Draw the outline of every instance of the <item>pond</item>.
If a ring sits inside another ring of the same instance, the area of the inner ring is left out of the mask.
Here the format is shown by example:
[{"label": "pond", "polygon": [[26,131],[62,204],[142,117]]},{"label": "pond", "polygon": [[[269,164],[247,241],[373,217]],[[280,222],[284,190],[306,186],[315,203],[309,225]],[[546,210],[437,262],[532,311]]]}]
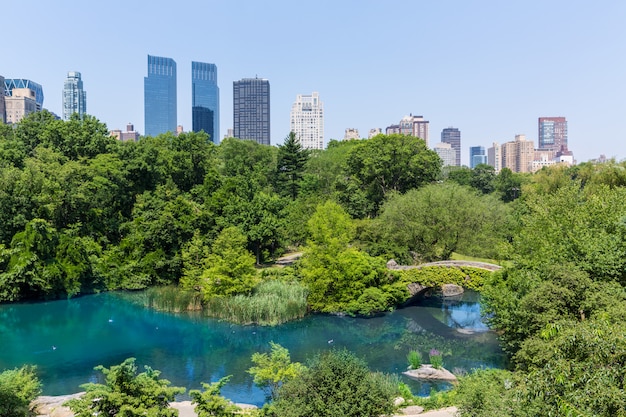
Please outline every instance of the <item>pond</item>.
[{"label": "pond", "polygon": [[[433,348],[444,352],[444,366],[454,372],[466,372],[474,368],[504,368],[506,359],[494,335],[481,320],[479,295],[469,292],[454,301],[433,297],[418,299],[413,304],[382,316],[368,319],[325,315],[314,315],[298,321],[274,327],[242,326],[186,314],[177,315],[152,311],[132,303],[118,293],[105,293],[58,301],[0,305],[0,370],[28,364],[36,365],[43,384],[43,395],[59,395],[78,392],[82,383],[100,381],[101,373],[94,371],[94,367],[101,364],[107,367],[118,364],[128,357],[134,357],[141,370],[145,364],[162,372],[161,377],[170,380],[174,386],[182,386],[188,389],[201,389],[201,382],[213,382],[224,376],[233,375],[221,394],[234,401],[262,405],[265,400],[263,391],[256,387],[247,371],[252,365],[250,358],[254,352],[269,351],[269,342],[273,341],[289,349],[293,360],[303,362],[317,353],[336,348],[346,348],[365,360],[372,369],[400,375],[407,367],[406,355],[410,349],[417,349],[425,356]],[[432,388],[446,388],[441,384],[420,383],[401,376],[415,394],[427,395]]]}]

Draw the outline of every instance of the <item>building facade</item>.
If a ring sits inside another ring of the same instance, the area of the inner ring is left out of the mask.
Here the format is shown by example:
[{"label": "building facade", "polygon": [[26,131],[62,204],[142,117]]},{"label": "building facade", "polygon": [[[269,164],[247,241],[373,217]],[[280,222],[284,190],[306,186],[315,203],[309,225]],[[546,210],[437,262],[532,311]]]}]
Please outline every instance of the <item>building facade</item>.
[{"label": "building facade", "polygon": [[565,117],[540,117],[538,120],[538,149],[547,150],[559,151],[568,149],[568,134],[567,121]]},{"label": "building facade", "polygon": [[80,72],[74,71],[68,71],[66,81],[65,79],[62,98],[63,106],[63,120],[69,120],[72,114],[76,113],[81,117],[86,114],[86,93],[83,88],[83,83]]},{"label": "building facade", "polygon": [[399,134],[408,135],[420,138],[424,140],[427,146],[429,142],[429,121],[424,120],[423,116],[415,116],[411,114],[408,116],[403,117],[397,125],[391,125],[386,128],[384,132],[388,135],[393,134]]},{"label": "building facade", "polygon": [[167,132],[175,132],[177,125],[177,94],[176,71],[176,63],[173,59],[148,55],[148,75],[144,79],[144,103],[145,135],[152,136]]},{"label": "building facade", "polygon": [[521,173],[530,172],[532,168],[532,162],[534,159],[534,143],[531,141],[526,139],[525,135],[516,135],[514,141],[505,143],[501,147],[501,156],[502,164],[501,168],[508,168],[512,171]]},{"label": "building facade", "polygon": [[217,84],[217,68],[215,64],[198,62],[192,61],[192,131],[197,132],[204,130],[209,136],[211,141],[216,144],[219,144],[220,130],[219,121],[220,117],[219,104],[219,88]]},{"label": "building facade", "polygon": [[495,173],[499,173],[502,167],[501,147],[498,142],[493,142],[492,147],[487,148],[487,164],[493,166]]},{"label": "building facade", "polygon": [[380,134],[382,134],[382,129],[380,128],[373,128],[369,130],[368,137],[370,139]]},{"label": "building facade", "polygon": [[482,146],[474,146],[469,148],[470,166],[471,170],[480,164],[487,164],[487,156],[485,152],[485,148]]},{"label": "building facade", "polygon": [[452,148],[451,144],[442,142],[435,145],[433,149],[439,156],[443,162],[442,166],[456,166],[457,153],[455,149]]},{"label": "building facade", "polygon": [[6,116],[5,97],[5,80],[3,76],[0,76],[0,123],[6,123]]},{"label": "building facade", "polygon": [[233,82],[233,109],[234,137],[241,139],[253,140],[261,144],[270,145],[270,85],[268,79],[248,78]]},{"label": "building facade", "polygon": [[39,84],[27,79],[4,79],[5,89],[5,96],[13,96],[13,89],[22,89],[26,88],[32,90],[35,95],[35,102],[37,107],[36,111],[40,111],[43,109],[44,95],[42,86]]},{"label": "building facade", "polygon": [[29,114],[40,110],[36,100],[36,92],[28,88],[13,88],[10,96],[5,96],[6,116],[6,123],[11,124],[19,123],[23,118]]},{"label": "building facade", "polygon": [[310,95],[297,95],[296,100],[292,106],[290,118],[290,131],[294,132],[301,146],[306,149],[324,149],[324,120],[323,103],[319,98],[319,93],[314,92]]},{"label": "building facade", "polygon": [[360,139],[359,129],[355,128],[346,128],[344,133],[344,137],[343,140],[356,140]]},{"label": "building facade", "polygon": [[441,133],[441,142],[450,144],[452,149],[456,151],[455,166],[461,166],[461,131],[457,128],[450,127],[448,128],[444,128]]}]

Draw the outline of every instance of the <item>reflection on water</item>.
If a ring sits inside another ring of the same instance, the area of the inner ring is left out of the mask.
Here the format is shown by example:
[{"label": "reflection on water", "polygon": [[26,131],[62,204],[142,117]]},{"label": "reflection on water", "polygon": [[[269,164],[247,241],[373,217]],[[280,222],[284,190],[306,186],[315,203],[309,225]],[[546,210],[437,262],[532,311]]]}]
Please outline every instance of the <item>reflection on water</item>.
[{"label": "reflection on water", "polygon": [[[406,355],[410,349],[419,349],[426,358],[427,353],[432,347],[444,352],[444,367],[454,371],[467,371],[479,367],[503,367],[505,359],[493,333],[480,320],[479,298],[476,294],[468,293],[458,300],[444,302],[436,297],[419,300],[413,305],[379,317],[368,319],[331,316],[314,316],[276,327],[240,326],[197,317],[154,312],[130,303],[112,292],[73,299],[31,304],[0,305],[0,370],[27,364],[37,364],[45,395],[60,395],[79,391],[81,383],[98,381],[100,374],[92,370],[97,365],[112,366],[129,357],[135,357],[139,366],[147,365],[162,371],[162,376],[178,386],[199,390],[201,382],[213,382],[226,375],[233,376],[221,392],[234,401],[261,405],[264,401],[264,393],[255,386],[246,370],[252,366],[250,359],[253,352],[268,350],[270,340],[289,348],[293,360],[303,361],[315,354],[332,348],[346,348],[366,360],[372,369],[400,375],[407,367]],[[403,378],[419,395],[427,395],[432,387],[440,388],[444,385],[422,384]]]}]

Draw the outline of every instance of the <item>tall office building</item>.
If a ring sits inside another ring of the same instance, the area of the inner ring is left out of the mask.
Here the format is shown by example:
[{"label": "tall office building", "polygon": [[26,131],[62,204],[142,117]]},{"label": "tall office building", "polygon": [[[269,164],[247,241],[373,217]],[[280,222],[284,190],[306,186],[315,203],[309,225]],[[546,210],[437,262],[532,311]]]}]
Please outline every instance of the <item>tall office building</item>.
[{"label": "tall office building", "polygon": [[270,85],[268,79],[248,78],[233,82],[233,108],[234,138],[253,140],[261,144],[270,145]]},{"label": "tall office building", "polygon": [[63,120],[69,120],[72,114],[77,113],[82,117],[86,112],[86,93],[83,89],[83,83],[80,72],[72,71],[67,73],[67,77],[64,83],[63,96]]},{"label": "tall office building", "polygon": [[5,99],[5,80],[3,76],[0,76],[0,123],[6,123],[6,118]]},{"label": "tall office building", "polygon": [[220,131],[219,124],[219,89],[217,83],[217,68],[215,64],[198,62],[192,61],[192,131],[197,132],[204,130],[209,136],[211,141],[216,144],[220,143],[219,135]]},{"label": "tall office building", "polygon": [[487,148],[487,164],[494,167],[495,173],[499,173],[502,167],[501,148],[498,142],[493,142],[492,147]]},{"label": "tall office building", "polygon": [[145,128],[145,135],[149,136],[153,136],[170,131],[175,133],[177,125],[177,95],[176,72],[176,63],[173,59],[148,55],[148,76],[144,78],[144,106]]},{"label": "tall office building", "polygon": [[452,149],[456,151],[455,166],[461,166],[461,131],[457,128],[450,127],[448,128],[444,128],[441,133],[441,142],[450,144]]},{"label": "tall office building", "polygon": [[471,169],[475,168],[478,164],[487,164],[487,156],[485,152],[485,148],[482,146],[474,146],[469,148],[470,164]]},{"label": "tall office building", "polygon": [[13,89],[22,89],[26,88],[32,90],[35,95],[34,99],[37,107],[36,111],[40,111],[43,109],[44,95],[42,86],[39,84],[27,79],[4,79],[5,89],[5,96],[13,96]]},{"label": "tall office building", "polygon": [[301,146],[306,149],[323,149],[324,145],[324,121],[323,104],[319,98],[319,93],[314,92],[310,95],[297,95],[296,100],[292,106],[290,121],[290,131],[294,132]]},{"label": "tall office building", "polygon": [[451,144],[443,142],[436,144],[432,149],[438,154],[442,161],[442,166],[455,166],[457,158],[457,153],[455,149],[453,149]]},{"label": "tall office building", "polygon": [[544,150],[550,150],[559,151],[563,150],[567,151],[568,147],[568,135],[567,122],[565,117],[540,117],[538,120],[538,148]]}]

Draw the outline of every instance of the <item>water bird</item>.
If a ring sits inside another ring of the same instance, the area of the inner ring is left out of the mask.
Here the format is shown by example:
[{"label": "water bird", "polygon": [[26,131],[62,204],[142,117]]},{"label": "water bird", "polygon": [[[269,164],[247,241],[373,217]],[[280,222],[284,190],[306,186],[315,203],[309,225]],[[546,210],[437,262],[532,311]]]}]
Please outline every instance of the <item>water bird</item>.
[{"label": "water bird", "polygon": [[108,322],[111,323],[113,322],[113,319],[109,319]]},{"label": "water bird", "polygon": [[52,350],[56,350],[57,349],[56,346],[53,345],[52,348]]},{"label": "water bird", "polygon": [[328,339],[328,344],[332,344],[334,341],[334,339],[330,339],[329,341]]}]

